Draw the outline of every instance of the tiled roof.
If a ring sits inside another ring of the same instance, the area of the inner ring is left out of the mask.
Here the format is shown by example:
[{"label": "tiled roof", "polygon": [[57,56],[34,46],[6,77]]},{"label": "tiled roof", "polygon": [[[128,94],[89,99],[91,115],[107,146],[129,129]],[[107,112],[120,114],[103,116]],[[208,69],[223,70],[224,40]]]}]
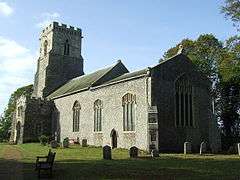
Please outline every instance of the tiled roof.
[{"label": "tiled roof", "polygon": [[115,65],[108,67],[94,72],[89,74],[80,76],[73,79],[69,81],[51,94],[47,97],[51,99],[62,95],[69,94],[70,94],[76,91],[82,90],[88,88],[105,74],[111,70]]}]

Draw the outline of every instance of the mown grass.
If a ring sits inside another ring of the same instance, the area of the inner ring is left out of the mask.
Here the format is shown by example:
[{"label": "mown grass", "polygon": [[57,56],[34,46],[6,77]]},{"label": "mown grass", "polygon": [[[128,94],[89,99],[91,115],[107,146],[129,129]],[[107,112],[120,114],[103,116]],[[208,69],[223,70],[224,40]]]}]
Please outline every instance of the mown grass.
[{"label": "mown grass", "polygon": [[[64,149],[60,148],[52,150],[56,152],[56,162],[54,166],[54,178],[59,179],[165,179],[240,179],[240,167],[239,156],[235,155],[210,155],[210,154],[202,156],[195,154],[185,156],[182,154],[161,154],[159,158],[151,158],[144,153],[141,153],[139,158],[135,159],[130,159],[127,150],[121,149],[114,149],[112,153],[113,155],[113,160],[102,160],[102,148],[97,148],[91,147],[83,148],[79,146],[71,146],[70,148]],[[45,155],[48,153],[49,147],[38,144],[21,144],[13,147],[21,150],[23,157],[21,161],[24,165],[23,174],[24,172],[24,177],[31,179],[36,178],[36,174],[33,170],[36,156],[41,155]],[[0,152],[2,148],[0,145]]]}]

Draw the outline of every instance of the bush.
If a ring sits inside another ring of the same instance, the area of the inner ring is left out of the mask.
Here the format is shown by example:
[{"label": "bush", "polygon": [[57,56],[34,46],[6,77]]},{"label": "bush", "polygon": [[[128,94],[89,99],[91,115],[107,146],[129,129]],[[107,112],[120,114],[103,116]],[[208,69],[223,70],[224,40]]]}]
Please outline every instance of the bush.
[{"label": "bush", "polygon": [[64,148],[68,148],[69,146],[69,138],[67,136],[63,141],[63,146]]},{"label": "bush", "polygon": [[45,146],[46,145],[48,141],[48,137],[44,135],[41,135],[39,138],[40,144],[41,144]]}]

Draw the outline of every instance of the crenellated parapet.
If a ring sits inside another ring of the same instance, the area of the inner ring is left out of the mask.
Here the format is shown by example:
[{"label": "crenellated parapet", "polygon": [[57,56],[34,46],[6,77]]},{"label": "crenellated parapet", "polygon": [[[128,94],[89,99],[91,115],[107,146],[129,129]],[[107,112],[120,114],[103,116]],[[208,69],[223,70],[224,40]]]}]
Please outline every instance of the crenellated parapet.
[{"label": "crenellated parapet", "polygon": [[79,28],[71,26],[69,26],[65,24],[61,24],[57,22],[54,22],[52,23],[44,29],[42,31],[40,36],[42,37],[43,36],[47,34],[52,31],[58,32],[67,33],[71,35],[81,36],[82,32],[83,31]]}]

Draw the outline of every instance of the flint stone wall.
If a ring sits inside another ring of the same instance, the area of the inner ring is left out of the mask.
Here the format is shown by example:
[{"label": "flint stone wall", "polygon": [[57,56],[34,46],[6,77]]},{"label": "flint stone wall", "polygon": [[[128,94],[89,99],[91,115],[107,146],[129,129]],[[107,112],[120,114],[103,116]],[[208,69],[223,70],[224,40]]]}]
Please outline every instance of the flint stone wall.
[{"label": "flint stone wall", "polygon": [[[117,131],[117,147],[122,148],[126,148],[128,149],[133,146],[136,146],[144,150],[148,150],[147,127],[148,119],[148,104],[147,100],[150,100],[149,94],[146,88],[150,86],[150,80],[146,86],[146,79],[150,77],[144,77],[137,79],[123,82],[109,86],[101,87],[103,88],[93,89],[57,99],[54,100],[57,109],[59,113],[59,124],[61,132],[60,133],[60,138],[61,142],[65,137],[74,138],[72,139],[79,137],[80,141],[83,139],[87,139],[89,145],[100,146],[107,144],[111,145],[111,139],[110,134],[113,128]],[[131,93],[136,95],[136,110],[135,131],[129,132],[123,131],[123,118],[122,97],[127,93]],[[94,102],[98,99],[102,100],[103,105],[102,114],[102,132],[94,132],[94,110],[93,108]],[[81,106],[80,115],[80,132],[73,132],[72,126],[73,122],[73,113],[72,108],[75,101],[79,102]]]}]

